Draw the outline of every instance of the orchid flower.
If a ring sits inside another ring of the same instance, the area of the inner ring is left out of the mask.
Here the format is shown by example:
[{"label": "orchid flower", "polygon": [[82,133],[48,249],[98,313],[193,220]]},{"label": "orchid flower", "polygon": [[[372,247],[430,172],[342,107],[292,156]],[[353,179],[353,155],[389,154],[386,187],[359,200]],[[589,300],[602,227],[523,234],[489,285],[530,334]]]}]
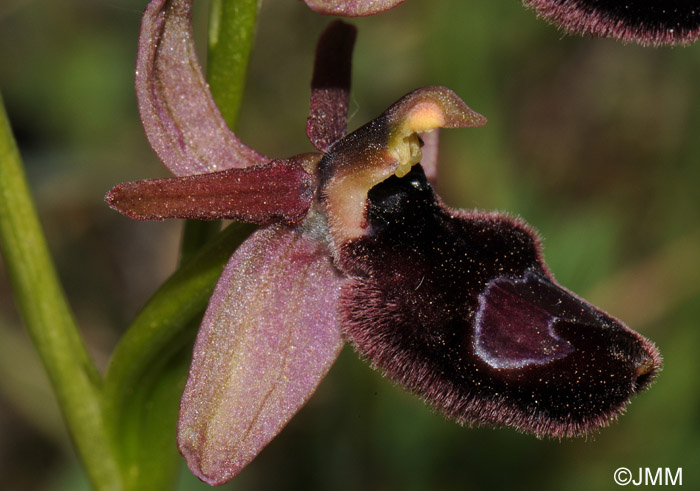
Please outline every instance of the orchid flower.
[{"label": "orchid flower", "polygon": [[647,46],[672,45],[688,45],[700,38],[700,2],[696,0],[529,0],[523,0],[523,4],[533,9],[542,17],[570,33],[591,34],[597,36],[614,38],[623,42],[633,42]]},{"label": "orchid flower", "polygon": [[[687,45],[697,40],[700,36],[700,1],[694,0],[523,0],[524,5],[535,10],[538,15],[569,33],[576,34],[586,34],[617,39],[623,42],[633,42],[643,45]],[[352,17],[372,15],[391,9],[405,0],[305,0],[308,6],[320,14]]]},{"label": "orchid flower", "polygon": [[377,118],[346,136],[351,59],[356,30],[336,20],[318,41],[306,135],[319,152],[270,160],[246,146],[227,128],[207,88],[192,45],[190,0],[154,0],[144,13],[135,78],[141,116],[150,143],[164,164],[178,177],[124,183],[112,188],[105,200],[119,212],[139,220],[230,218],[261,225],[231,257],[214,291],[195,344],[190,373],[182,399],[178,427],[178,447],[194,473],[209,484],[222,484],[237,475],[307,402],[348,340],[370,364],[460,424],[506,425],[541,436],[567,437],[586,434],[609,423],[624,410],[631,396],[648,386],[662,365],[654,345],[618,321],[557,284],[544,263],[536,234],[520,220],[498,213],[465,212],[448,208],[432,190],[437,164],[437,128],[477,127],[487,122],[445,87],[422,87],[401,98]]}]

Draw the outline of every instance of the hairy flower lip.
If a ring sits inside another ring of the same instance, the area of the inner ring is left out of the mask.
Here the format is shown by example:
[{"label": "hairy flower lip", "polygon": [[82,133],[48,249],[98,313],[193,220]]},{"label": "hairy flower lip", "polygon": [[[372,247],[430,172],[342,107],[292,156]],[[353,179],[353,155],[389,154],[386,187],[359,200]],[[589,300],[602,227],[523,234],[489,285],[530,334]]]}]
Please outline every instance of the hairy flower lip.
[{"label": "hairy flower lip", "polygon": [[677,45],[686,46],[698,40],[700,36],[700,4],[686,1],[668,0],[661,2],[622,2],[614,0],[602,1],[580,0],[524,0],[524,5],[534,10],[541,17],[571,34],[591,34],[596,36],[613,38],[624,43],[634,42],[644,46],[670,46]]},{"label": "hairy flower lip", "polygon": [[[686,0],[664,0],[663,5],[651,1],[587,0],[523,0],[523,5],[535,11],[538,16],[559,27],[570,34],[584,34],[612,38],[625,43],[633,42],[645,46],[670,46],[677,45],[686,46],[698,40],[700,36],[700,5]],[[405,0],[304,0],[309,7],[320,14],[353,17],[372,15],[383,12],[400,4]]]},{"label": "hairy flower lip", "polygon": [[[340,303],[345,334],[363,358],[398,383],[422,397],[429,405],[460,424],[509,426],[537,435],[558,438],[588,435],[619,417],[633,395],[649,386],[661,366],[661,358],[653,343],[560,285],[553,279],[541,257],[539,240],[524,222],[498,214],[450,210],[435,197],[418,165],[404,178],[391,177],[371,190],[369,214],[373,231],[342,246],[340,268],[352,274],[352,280],[344,285]],[[479,342],[487,349],[479,354]]]}]

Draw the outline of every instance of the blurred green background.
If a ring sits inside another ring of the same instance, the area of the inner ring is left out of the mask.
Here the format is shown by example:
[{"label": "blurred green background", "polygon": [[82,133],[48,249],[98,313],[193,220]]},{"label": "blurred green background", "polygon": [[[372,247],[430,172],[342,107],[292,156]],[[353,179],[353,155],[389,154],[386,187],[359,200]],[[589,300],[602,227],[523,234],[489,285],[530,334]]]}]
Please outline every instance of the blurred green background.
[{"label": "blurred green background", "polygon": [[[350,125],[352,129],[376,116],[401,95],[423,84],[447,85],[490,121],[484,128],[443,132],[439,192],[454,207],[506,210],[523,217],[543,235],[546,259],[558,280],[658,343],[666,365],[652,389],[636,397],[621,420],[587,440],[545,441],[507,429],[462,428],[446,420],[372,370],[348,347],[308,405],[227,489],[256,490],[302,489],[379,490],[614,489],[613,472],[619,467],[683,468],[683,486],[700,490],[700,328],[700,52],[700,44],[687,48],[646,49],[607,41],[564,36],[513,0],[409,0],[394,11],[354,22],[360,29],[356,52]],[[61,278],[91,350],[101,367],[135,313],[176,264],[180,223],[134,223],[107,209],[101,198],[114,183],[167,174],[146,143],[138,118],[132,80],[138,28],[145,0],[4,0],[0,1],[0,85]],[[87,490],[42,370],[15,311],[7,281],[0,265],[0,475],[3,490]],[[313,13],[298,0],[268,0],[263,7],[239,129],[242,139],[269,156],[285,156],[311,149],[304,133],[313,50],[317,36],[329,20]],[[199,2],[196,18],[198,39],[205,40],[207,2]],[[180,490],[208,488],[183,469]]]}]

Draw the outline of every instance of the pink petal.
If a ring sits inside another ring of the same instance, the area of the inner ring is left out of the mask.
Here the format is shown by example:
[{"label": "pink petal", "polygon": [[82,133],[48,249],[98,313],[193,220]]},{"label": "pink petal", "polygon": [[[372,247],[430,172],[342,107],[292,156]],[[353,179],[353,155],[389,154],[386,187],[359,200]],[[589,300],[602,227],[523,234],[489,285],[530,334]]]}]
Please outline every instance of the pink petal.
[{"label": "pink petal", "polygon": [[304,0],[310,8],[318,13],[326,15],[333,15],[349,17],[354,17],[367,16],[383,12],[392,8],[403,2],[405,0]]},{"label": "pink petal", "polygon": [[331,144],[345,135],[347,126],[347,117],[351,79],[352,53],[356,36],[356,28],[341,21],[336,21],[325,30],[318,42],[316,53],[313,78],[311,84],[310,115],[307,121],[307,135],[312,144],[320,151],[325,151]]},{"label": "pink petal", "polygon": [[231,219],[264,225],[276,219],[291,224],[302,220],[310,206],[313,196],[315,179],[305,171],[304,164],[313,165],[321,156],[317,154],[305,154],[290,159],[275,161],[242,169],[228,169],[220,172],[162,179],[154,179],[118,184],[105,196],[109,206],[132,219],[143,220],[161,220],[173,218],[212,220],[217,219]]},{"label": "pink petal", "polygon": [[226,482],[239,473],[285,425],[312,394],[336,358],[343,344],[336,314],[341,278],[333,267],[326,247],[302,234],[298,229],[275,225],[256,231],[236,252],[225,269],[213,295],[195,345],[193,361],[181,404],[178,431],[179,448],[193,472],[203,480],[214,485]]},{"label": "pink petal", "polygon": [[143,16],[138,48],[136,72],[136,90],[142,122],[150,144],[168,169],[176,175],[192,175],[239,167],[245,167],[270,160],[243,144],[227,126],[212,97],[196,56],[192,35],[191,14],[192,0],[154,0],[148,6]]}]

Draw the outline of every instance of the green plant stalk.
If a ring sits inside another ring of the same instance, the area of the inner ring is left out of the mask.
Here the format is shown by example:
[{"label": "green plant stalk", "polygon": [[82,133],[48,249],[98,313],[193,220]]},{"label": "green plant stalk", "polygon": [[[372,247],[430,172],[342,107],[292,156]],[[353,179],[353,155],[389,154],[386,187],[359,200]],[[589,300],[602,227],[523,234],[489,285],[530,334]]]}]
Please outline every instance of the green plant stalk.
[{"label": "green plant stalk", "polygon": [[184,221],[180,246],[180,251],[179,264],[183,265],[197,253],[203,245],[215,236],[221,229],[221,220],[206,221],[193,219]]},{"label": "green plant stalk", "polygon": [[[252,50],[261,0],[212,0],[210,6],[208,51],[207,52],[207,79],[214,99],[229,127],[235,131],[242,102],[250,56]],[[219,231],[221,227],[220,220],[208,222],[197,220],[188,220],[184,226],[180,250],[180,259],[182,264]]]},{"label": "green plant stalk", "polygon": [[84,345],[57,277],[25,177],[20,157],[0,95],[0,242],[16,302],[30,335],[48,374],[72,438],[93,485],[98,489],[120,489],[120,479],[114,451],[106,432],[101,403],[101,378]]},{"label": "green plant stalk", "polygon": [[207,65],[207,79],[213,96],[225,120],[231,129],[235,130],[243,98],[249,60],[254,40],[261,0],[212,0],[210,6],[208,54]]}]

